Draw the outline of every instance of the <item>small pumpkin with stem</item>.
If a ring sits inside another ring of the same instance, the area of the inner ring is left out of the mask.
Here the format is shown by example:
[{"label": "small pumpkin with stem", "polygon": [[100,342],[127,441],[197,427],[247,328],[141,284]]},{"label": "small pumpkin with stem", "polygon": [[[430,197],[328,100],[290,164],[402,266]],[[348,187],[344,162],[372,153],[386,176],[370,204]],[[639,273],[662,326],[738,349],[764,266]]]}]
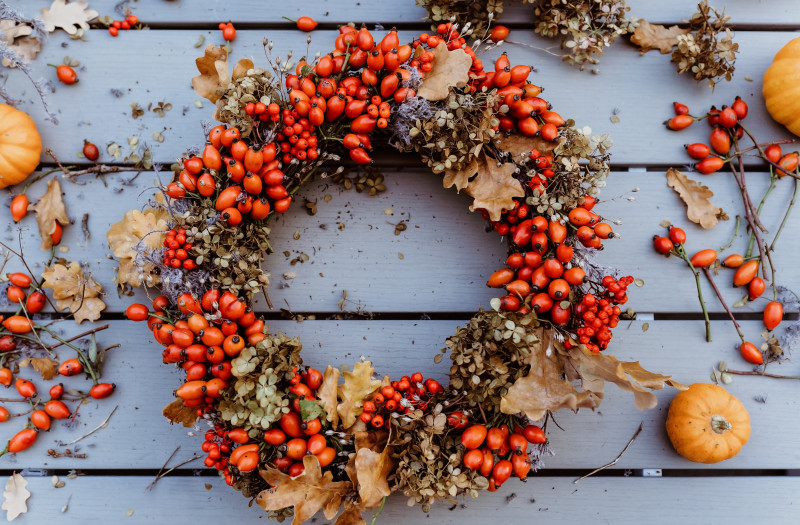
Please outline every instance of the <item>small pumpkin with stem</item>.
[{"label": "small pumpkin with stem", "polygon": [[679,454],[690,461],[709,464],[720,462],[735,456],[748,441],[751,431],[749,414],[741,402],[722,387],[712,384],[696,383],[675,396],[670,406],[666,423],[666,429],[673,446]]},{"label": "small pumpkin with stem", "polygon": [[764,74],[762,92],[768,112],[774,120],[784,125],[791,132],[796,135],[800,135],[800,98],[798,98],[797,87],[800,80],[800,38],[795,38],[789,42],[777,52],[771,65]]},{"label": "small pumpkin with stem", "polygon": [[0,188],[14,185],[26,179],[38,166],[42,150],[42,142],[34,121],[25,113],[5,104],[0,104]]}]

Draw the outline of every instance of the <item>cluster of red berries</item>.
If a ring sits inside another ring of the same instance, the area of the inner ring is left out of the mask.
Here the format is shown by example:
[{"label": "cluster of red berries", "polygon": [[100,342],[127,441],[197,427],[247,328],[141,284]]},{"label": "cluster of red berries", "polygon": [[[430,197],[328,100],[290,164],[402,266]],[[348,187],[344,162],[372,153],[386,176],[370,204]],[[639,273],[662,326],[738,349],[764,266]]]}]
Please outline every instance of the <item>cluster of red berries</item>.
[{"label": "cluster of red berries", "polygon": [[163,244],[166,249],[164,252],[163,265],[174,268],[183,268],[187,270],[191,270],[197,267],[195,260],[190,256],[190,252],[193,247],[191,243],[186,243],[186,232],[183,228],[176,230],[172,229],[168,232]]},{"label": "cluster of red berries", "polygon": [[431,378],[425,379],[421,373],[417,372],[409,376],[404,376],[398,381],[394,381],[384,387],[369,400],[365,401],[362,413],[360,417],[361,421],[377,429],[383,427],[388,428],[391,424],[391,413],[409,413],[415,410],[426,410],[432,397],[444,390],[440,383]]},{"label": "cluster of red berries", "polygon": [[114,20],[108,28],[108,30],[111,36],[116,37],[120,30],[129,30],[139,24],[139,20],[137,16],[132,14],[128,14],[124,20]]},{"label": "cluster of red berries", "polygon": [[[597,294],[588,293],[584,295],[579,303],[575,305],[575,316],[579,326],[576,330],[579,343],[583,344],[591,351],[596,353],[606,349],[612,338],[611,330],[617,326],[621,312],[619,305],[627,302],[627,288],[634,280],[632,276],[623,277],[617,280],[610,276],[605,276],[602,281],[605,290]],[[571,344],[567,339],[568,348]]]}]

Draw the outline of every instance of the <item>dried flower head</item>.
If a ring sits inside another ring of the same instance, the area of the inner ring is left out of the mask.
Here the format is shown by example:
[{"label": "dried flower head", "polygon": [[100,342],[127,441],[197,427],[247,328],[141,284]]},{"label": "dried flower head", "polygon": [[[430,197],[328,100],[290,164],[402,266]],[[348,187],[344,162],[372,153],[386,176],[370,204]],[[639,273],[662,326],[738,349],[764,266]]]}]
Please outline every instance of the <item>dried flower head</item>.
[{"label": "dried flower head", "polygon": [[704,0],[698,4],[698,10],[688,22],[693,32],[678,36],[678,44],[672,55],[672,62],[676,64],[679,74],[690,72],[697,82],[707,80],[709,86],[713,88],[720,78],[731,81],[734,70],[735,56],[738,49],[738,44],[733,42],[733,32],[724,25],[731,19],[721,12],[708,5],[708,1]]}]

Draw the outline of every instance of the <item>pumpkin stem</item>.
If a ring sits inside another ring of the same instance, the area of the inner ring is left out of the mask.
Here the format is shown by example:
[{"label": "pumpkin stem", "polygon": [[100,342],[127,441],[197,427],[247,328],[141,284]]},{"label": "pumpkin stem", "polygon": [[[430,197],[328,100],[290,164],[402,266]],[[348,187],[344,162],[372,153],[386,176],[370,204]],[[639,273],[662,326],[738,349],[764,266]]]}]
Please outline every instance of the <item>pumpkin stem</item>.
[{"label": "pumpkin stem", "polygon": [[724,416],[716,414],[711,417],[711,428],[715,433],[719,434],[723,434],[724,432],[732,429],[732,425],[726,420]]}]

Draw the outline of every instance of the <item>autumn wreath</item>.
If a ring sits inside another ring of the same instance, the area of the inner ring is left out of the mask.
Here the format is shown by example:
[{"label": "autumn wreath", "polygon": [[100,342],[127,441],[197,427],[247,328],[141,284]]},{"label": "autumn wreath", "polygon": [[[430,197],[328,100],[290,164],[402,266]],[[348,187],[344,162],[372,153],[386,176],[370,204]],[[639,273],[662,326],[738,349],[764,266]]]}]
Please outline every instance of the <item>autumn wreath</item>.
[{"label": "autumn wreath", "polygon": [[[163,348],[163,360],[186,370],[186,379],[163,414],[190,427],[201,420],[210,424],[202,448],[207,466],[218,469],[226,481],[280,520],[291,515],[298,524],[320,511],[337,523],[364,523],[361,511],[379,506],[392,491],[399,491],[427,511],[433,502],[495,490],[512,475],[524,479],[550,451],[543,428],[551,411],[599,406],[606,380],[634,394],[637,408],[655,407],[654,390],[672,381],[603,353],[620,318],[632,278],[604,275],[589,262],[613,229],[591,210],[608,173],[609,138],[589,136],[554,112],[529,80],[530,66],[512,66],[504,53],[487,71],[473,49],[493,50],[488,39],[465,44],[471,33],[443,23],[436,32],[403,45],[394,29],[378,40],[365,28],[342,26],[333,51],[311,63],[271,57],[272,41],[263,42],[270,70],[241,58],[230,72],[226,51],[211,44],[196,62],[200,75],[192,79],[196,91],[216,104],[215,119],[223,123],[207,130],[207,144],[185,156],[175,169],[174,177],[144,211],[132,210],[108,232],[109,245],[121,262],[117,285],[161,287],[152,307],[136,303],[127,309],[129,319],[145,322]],[[372,147],[379,144],[417,153],[445,183],[473,197],[471,209],[481,212],[499,234],[509,239],[507,260],[487,284],[505,292],[448,339],[437,363],[449,352],[452,362],[447,386],[417,373],[397,378],[377,377],[369,361],[319,371],[303,365],[300,340],[273,333],[251,308],[253,296],[269,284],[262,267],[264,253],[270,250],[268,223],[291,206],[299,188],[313,177],[332,177],[344,169],[326,172],[344,151],[355,164],[369,164]]]}]

